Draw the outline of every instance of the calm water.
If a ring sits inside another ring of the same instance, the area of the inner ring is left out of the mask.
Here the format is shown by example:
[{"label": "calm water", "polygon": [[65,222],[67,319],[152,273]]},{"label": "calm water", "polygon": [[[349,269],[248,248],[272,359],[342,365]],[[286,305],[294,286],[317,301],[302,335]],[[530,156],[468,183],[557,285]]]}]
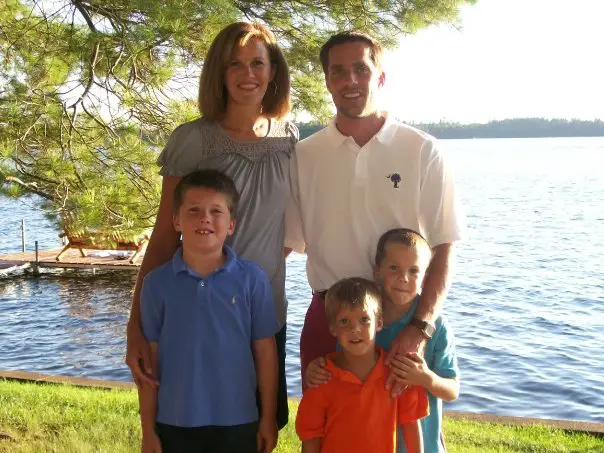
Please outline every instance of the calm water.
[{"label": "calm water", "polygon": [[[604,258],[604,138],[549,139],[504,139],[443,141],[453,158],[468,217],[469,238],[459,249],[457,276],[445,307],[456,333],[462,378],[462,395],[450,408],[478,412],[547,418],[604,421]],[[14,369],[129,381],[129,373],[122,361],[125,344],[125,330],[134,275],[108,272],[95,276],[85,272],[52,272],[37,278],[0,278],[0,369]],[[22,203],[0,198],[0,252],[20,251],[20,219],[25,217],[30,250],[37,239],[43,249],[60,245],[55,231],[41,214]],[[290,301],[287,368],[290,394],[299,395],[298,339],[310,293],[304,274],[304,257],[296,254],[289,260],[287,288]]]}]

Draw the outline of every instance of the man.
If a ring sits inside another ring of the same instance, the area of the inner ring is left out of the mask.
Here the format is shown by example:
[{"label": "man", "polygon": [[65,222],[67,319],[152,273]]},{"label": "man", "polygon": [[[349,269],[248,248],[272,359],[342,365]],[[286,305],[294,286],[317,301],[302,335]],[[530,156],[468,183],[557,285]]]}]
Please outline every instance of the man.
[{"label": "man", "polygon": [[329,334],[324,307],[325,290],[342,278],[357,276],[371,278],[377,241],[384,231],[402,226],[419,232],[429,241],[433,253],[415,318],[393,343],[390,355],[422,350],[423,346],[434,330],[434,324],[450,284],[454,255],[454,242],[462,238],[464,219],[457,200],[451,167],[431,136],[399,122],[377,106],[376,95],[384,85],[386,76],[382,68],[382,46],[370,36],[357,32],[344,32],[332,36],[321,49],[320,55],[327,86],[337,110],[334,120],[324,129],[298,143],[291,170],[292,196],[286,214],[286,247],[307,254],[307,277],[314,294],[301,333],[300,350],[303,376],[309,361],[335,350],[335,339]]}]

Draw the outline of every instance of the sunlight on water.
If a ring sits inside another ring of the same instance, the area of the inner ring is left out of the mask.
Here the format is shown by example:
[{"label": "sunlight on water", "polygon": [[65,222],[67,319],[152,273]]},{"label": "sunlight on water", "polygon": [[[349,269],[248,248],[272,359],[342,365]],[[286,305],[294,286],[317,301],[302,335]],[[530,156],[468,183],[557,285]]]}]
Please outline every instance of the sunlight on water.
[{"label": "sunlight on water", "polygon": [[[604,421],[604,353],[601,346],[604,329],[604,227],[604,138],[506,139],[443,141],[453,160],[469,223],[469,238],[459,246],[458,273],[444,309],[455,330],[462,377],[462,397],[449,407],[459,410],[534,417]],[[16,369],[128,381],[130,374],[123,363],[125,327],[135,275],[128,273],[108,272],[94,277],[90,273],[50,272],[39,278],[0,278],[0,369]],[[287,294],[289,299],[287,372],[290,394],[299,395],[298,340],[310,294],[305,276],[303,255],[293,255],[288,262]],[[20,218],[25,217],[29,250],[35,238],[44,249],[61,245],[53,228],[41,214],[18,202],[0,199],[0,209],[4,215],[0,219],[0,252],[20,251]]]}]

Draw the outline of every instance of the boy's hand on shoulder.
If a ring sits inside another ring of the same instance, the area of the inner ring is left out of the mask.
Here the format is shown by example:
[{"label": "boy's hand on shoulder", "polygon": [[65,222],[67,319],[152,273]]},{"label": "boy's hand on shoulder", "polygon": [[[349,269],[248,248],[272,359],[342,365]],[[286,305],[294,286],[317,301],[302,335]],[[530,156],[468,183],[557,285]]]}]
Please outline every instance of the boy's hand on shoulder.
[{"label": "boy's hand on shoulder", "polygon": [[317,387],[328,382],[331,378],[331,373],[325,368],[326,364],[324,357],[320,357],[311,361],[305,370],[304,377],[307,387],[312,388]]},{"label": "boy's hand on shoulder", "polygon": [[154,432],[147,433],[143,433],[142,442],[141,453],[162,453],[161,443],[158,435]]},{"label": "boy's hand on shoulder", "polygon": [[278,438],[278,433],[277,424],[275,419],[265,418],[261,418],[259,422],[257,437],[257,449],[258,453],[269,453],[273,451],[276,447]]},{"label": "boy's hand on shoulder", "polygon": [[431,371],[430,371],[424,358],[416,352],[412,352],[404,355],[399,354],[393,357],[390,362],[390,366],[391,374],[395,382],[400,383],[406,386],[415,385],[426,387],[429,383]]},{"label": "boy's hand on shoulder", "polygon": [[[395,357],[404,355],[410,353],[414,353],[423,354],[426,346],[426,340],[421,331],[413,326],[408,326],[402,330],[391,344],[391,348],[385,359],[386,365],[390,366]],[[396,375],[391,372],[386,383],[386,388],[393,389],[391,393],[393,398],[401,395],[408,385],[403,383],[401,379],[397,379]]]}]

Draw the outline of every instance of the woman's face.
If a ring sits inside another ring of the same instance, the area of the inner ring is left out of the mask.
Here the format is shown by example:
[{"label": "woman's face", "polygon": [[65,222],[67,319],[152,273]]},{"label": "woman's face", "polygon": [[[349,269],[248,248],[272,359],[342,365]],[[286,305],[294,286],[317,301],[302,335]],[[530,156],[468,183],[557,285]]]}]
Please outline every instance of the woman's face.
[{"label": "woman's face", "polygon": [[251,105],[255,105],[260,106],[267,89],[268,85],[275,75],[275,68],[271,64],[269,51],[265,43],[257,39],[250,39],[245,45],[234,49],[232,57],[228,64],[225,76],[225,84],[228,94],[228,104]]}]

